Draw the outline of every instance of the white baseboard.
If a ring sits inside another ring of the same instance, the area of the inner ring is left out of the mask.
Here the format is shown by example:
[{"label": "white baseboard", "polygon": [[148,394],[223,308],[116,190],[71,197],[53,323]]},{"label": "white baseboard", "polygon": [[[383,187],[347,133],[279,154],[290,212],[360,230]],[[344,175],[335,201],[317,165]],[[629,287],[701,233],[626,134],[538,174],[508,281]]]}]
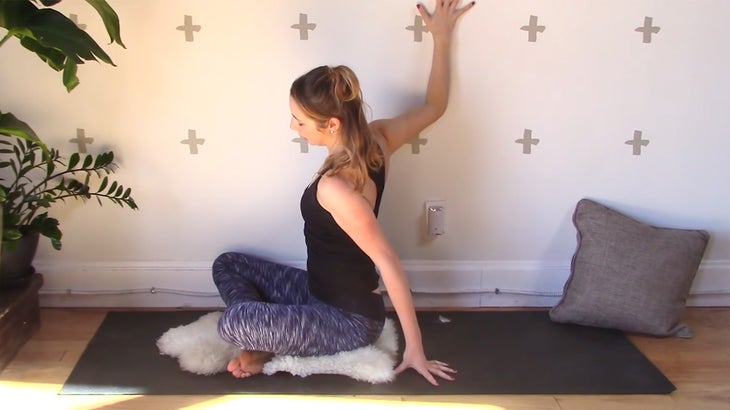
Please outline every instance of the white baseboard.
[{"label": "white baseboard", "polygon": [[[44,285],[41,290],[41,305],[45,307],[111,307],[218,308],[224,306],[211,279],[210,263],[145,262],[133,263],[47,263],[37,262],[36,267],[44,276]],[[403,265],[409,275],[416,307],[551,307],[558,301],[570,271],[569,263],[553,263],[537,261],[405,261]],[[691,306],[730,306],[730,261],[707,261],[701,265],[694,282],[687,304]],[[305,263],[300,262],[283,262],[301,268]]]}]

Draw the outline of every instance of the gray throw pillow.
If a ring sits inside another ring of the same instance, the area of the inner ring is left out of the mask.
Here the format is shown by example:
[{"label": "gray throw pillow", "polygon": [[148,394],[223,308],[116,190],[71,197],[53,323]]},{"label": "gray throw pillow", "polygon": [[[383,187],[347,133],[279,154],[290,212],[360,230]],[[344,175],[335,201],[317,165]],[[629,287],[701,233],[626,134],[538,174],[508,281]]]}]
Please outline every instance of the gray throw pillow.
[{"label": "gray throw pillow", "polygon": [[558,322],[617,329],[632,333],[639,333],[660,336],[692,337],[691,329],[680,321],[690,289],[709,239],[709,234],[702,230],[675,229],[654,227],[633,219],[594,201],[583,199],[578,202],[573,217],[573,222],[577,230],[578,245],[571,264],[571,273],[565,285],[562,298],[550,311],[551,320]]}]

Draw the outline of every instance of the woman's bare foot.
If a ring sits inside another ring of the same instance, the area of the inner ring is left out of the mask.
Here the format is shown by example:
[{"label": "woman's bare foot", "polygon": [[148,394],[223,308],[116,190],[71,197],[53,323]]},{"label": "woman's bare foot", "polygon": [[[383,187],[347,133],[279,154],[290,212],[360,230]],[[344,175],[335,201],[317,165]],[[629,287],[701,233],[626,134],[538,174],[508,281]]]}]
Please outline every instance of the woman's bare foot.
[{"label": "woman's bare foot", "polygon": [[229,361],[227,369],[234,377],[241,378],[249,377],[262,372],[264,366],[273,356],[273,354],[268,352],[254,351],[241,351],[240,355]]}]

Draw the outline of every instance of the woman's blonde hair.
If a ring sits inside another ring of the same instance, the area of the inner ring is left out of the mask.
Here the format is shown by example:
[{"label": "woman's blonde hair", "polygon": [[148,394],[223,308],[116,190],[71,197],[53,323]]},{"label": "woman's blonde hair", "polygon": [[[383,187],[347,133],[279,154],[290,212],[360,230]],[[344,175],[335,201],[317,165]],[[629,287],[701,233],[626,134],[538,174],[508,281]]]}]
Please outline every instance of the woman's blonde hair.
[{"label": "woman's blonde hair", "polygon": [[338,118],[341,124],[340,139],[344,149],[329,155],[320,169],[320,173],[331,175],[343,172],[352,181],[357,192],[362,190],[368,177],[369,169],[379,169],[383,163],[383,155],[371,134],[364,112],[364,104],[358,78],[349,67],[341,65],[336,67],[324,66],[318,67],[297,78],[292,84],[290,94],[308,116],[314,119],[320,128],[326,128],[330,118]]}]

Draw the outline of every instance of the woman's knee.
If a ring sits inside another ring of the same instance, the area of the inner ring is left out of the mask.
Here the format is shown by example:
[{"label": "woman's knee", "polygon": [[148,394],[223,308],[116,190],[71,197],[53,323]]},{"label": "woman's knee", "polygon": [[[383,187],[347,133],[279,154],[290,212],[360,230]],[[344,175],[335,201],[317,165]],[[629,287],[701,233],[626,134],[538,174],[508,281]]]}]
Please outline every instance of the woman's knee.
[{"label": "woman's knee", "polygon": [[247,255],[236,252],[226,252],[219,255],[214,261],[212,265],[212,275],[215,282],[224,274],[231,271],[237,271],[240,269],[240,265],[246,263]]},{"label": "woman's knee", "polygon": [[225,253],[218,256],[214,261],[212,265],[212,276],[215,284],[218,285],[220,280],[221,275],[226,269],[228,263],[229,257],[227,253]]},{"label": "woman's knee", "polygon": [[241,309],[228,307],[222,314],[218,322],[218,333],[222,340],[226,341],[228,343],[241,346],[242,324],[242,316],[240,310]]}]

